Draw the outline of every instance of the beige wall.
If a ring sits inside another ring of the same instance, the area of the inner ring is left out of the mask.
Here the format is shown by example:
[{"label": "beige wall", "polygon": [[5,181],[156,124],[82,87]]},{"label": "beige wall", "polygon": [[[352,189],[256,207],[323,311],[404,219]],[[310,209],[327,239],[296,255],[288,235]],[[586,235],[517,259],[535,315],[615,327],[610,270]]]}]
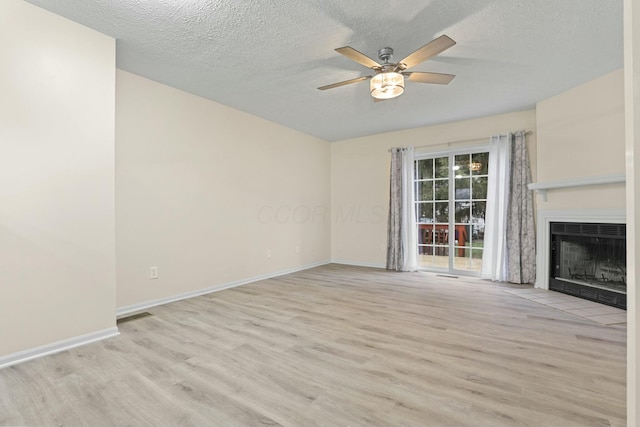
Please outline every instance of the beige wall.
[{"label": "beige wall", "polygon": [[0,56],[3,60],[0,69],[0,247],[0,282],[2,289],[0,300],[0,356],[115,327],[114,149],[115,42],[111,38],[18,0],[1,0],[0,8]]},{"label": "beige wall", "polygon": [[[375,266],[384,266],[386,258],[386,234],[388,206],[390,147],[399,146],[433,146],[432,150],[447,149],[446,143],[456,141],[482,138],[497,134],[524,129],[535,131],[527,138],[535,180],[536,158],[536,136],[535,132],[536,114],[534,110],[525,111],[464,121],[395,132],[336,142],[331,144],[332,216],[332,257],[333,261]],[[452,149],[461,145],[453,144]]]},{"label": "beige wall", "polygon": [[[538,181],[544,182],[625,172],[624,82],[622,70],[618,70],[541,102],[537,106],[538,158]],[[605,185],[552,190],[548,192],[548,201],[544,202],[538,197],[538,208],[546,210],[555,209],[625,209],[625,184],[609,184]]]},{"label": "beige wall", "polygon": [[[121,308],[325,261],[330,260],[330,150],[329,143],[239,111],[123,71],[117,70],[116,162],[117,226],[117,305]],[[158,266],[159,280],[149,280],[149,266]]]}]

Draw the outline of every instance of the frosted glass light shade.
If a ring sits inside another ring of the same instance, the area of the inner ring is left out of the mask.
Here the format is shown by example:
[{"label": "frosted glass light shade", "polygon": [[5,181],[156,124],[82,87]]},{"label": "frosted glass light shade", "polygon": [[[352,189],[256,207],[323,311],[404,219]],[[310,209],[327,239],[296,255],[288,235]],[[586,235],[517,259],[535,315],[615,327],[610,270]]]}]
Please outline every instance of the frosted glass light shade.
[{"label": "frosted glass light shade", "polygon": [[374,98],[381,99],[390,99],[401,95],[404,91],[404,75],[394,72],[381,72],[370,79],[370,86],[371,94]]}]

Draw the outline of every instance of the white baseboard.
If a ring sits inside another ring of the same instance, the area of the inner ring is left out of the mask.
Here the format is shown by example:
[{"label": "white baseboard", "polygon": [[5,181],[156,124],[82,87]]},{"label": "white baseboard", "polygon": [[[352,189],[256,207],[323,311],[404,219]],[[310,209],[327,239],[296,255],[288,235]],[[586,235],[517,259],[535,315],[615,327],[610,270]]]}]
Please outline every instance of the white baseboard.
[{"label": "white baseboard", "polygon": [[332,259],[330,263],[339,264],[353,266],[366,267],[375,268],[386,269],[386,264],[368,263],[357,262],[351,261],[335,259]]},{"label": "white baseboard", "polygon": [[119,335],[117,327],[113,327],[83,335],[59,341],[49,344],[14,353],[0,357],[0,369],[41,357],[71,349],[77,347],[113,337]]},{"label": "white baseboard", "polygon": [[293,273],[328,264],[332,261],[326,260],[318,262],[262,275],[227,283],[198,290],[175,295],[163,298],[147,301],[131,305],[121,307],[116,310],[116,316],[119,317],[148,309],[153,307],[170,303],[207,294],[247,284]]}]

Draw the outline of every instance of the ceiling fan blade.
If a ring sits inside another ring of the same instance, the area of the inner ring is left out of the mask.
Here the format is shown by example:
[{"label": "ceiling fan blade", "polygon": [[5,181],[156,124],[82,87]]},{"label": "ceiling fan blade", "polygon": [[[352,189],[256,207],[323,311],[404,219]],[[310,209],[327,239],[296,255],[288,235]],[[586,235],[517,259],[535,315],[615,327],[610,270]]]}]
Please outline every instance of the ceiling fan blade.
[{"label": "ceiling fan blade", "polygon": [[403,63],[408,69],[427,60],[432,57],[435,56],[456,44],[457,43],[446,35],[442,35],[423,46],[398,62],[398,64]]},{"label": "ceiling fan blade", "polygon": [[445,85],[450,83],[456,76],[451,74],[446,74],[427,72],[403,72],[402,74],[407,77],[410,81],[415,82],[435,84],[441,84]]},{"label": "ceiling fan blade", "polygon": [[364,77],[360,77],[340,82],[327,85],[320,87],[317,88],[320,90],[325,90],[334,88],[359,82],[366,80],[368,80],[372,78],[372,76],[362,76]]},{"label": "ceiling fan blade", "polygon": [[382,66],[375,61],[364,54],[356,50],[349,46],[344,46],[346,47],[337,48],[334,50],[346,57],[368,68],[379,68]]}]

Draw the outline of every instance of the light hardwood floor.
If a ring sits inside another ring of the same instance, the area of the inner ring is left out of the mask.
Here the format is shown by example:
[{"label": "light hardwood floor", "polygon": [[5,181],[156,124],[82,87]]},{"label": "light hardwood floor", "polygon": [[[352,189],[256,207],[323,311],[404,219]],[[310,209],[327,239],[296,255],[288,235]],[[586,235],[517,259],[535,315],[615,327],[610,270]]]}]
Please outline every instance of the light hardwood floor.
[{"label": "light hardwood floor", "polygon": [[625,325],[607,326],[506,292],[516,287],[474,279],[452,279],[425,273],[396,273],[375,269],[329,265],[151,309],[152,316],[121,324],[119,337],[0,370],[0,425],[226,425],[341,426],[377,425],[472,426],[625,426]]}]

